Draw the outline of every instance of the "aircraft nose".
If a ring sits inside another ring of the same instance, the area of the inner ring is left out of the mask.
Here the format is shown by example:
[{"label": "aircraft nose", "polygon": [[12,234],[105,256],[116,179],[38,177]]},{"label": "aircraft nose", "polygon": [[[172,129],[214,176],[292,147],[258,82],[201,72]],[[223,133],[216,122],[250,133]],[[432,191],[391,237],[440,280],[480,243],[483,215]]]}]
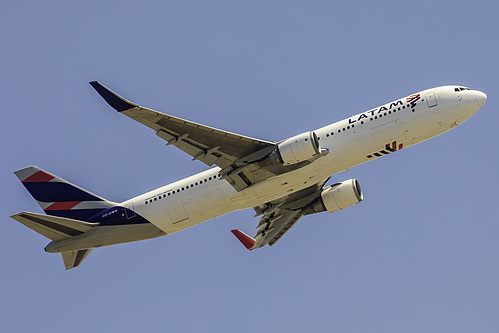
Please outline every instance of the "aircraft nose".
[{"label": "aircraft nose", "polygon": [[477,91],[475,92],[477,103],[478,101],[479,107],[482,107],[487,99],[487,95],[484,93],[480,91]]}]

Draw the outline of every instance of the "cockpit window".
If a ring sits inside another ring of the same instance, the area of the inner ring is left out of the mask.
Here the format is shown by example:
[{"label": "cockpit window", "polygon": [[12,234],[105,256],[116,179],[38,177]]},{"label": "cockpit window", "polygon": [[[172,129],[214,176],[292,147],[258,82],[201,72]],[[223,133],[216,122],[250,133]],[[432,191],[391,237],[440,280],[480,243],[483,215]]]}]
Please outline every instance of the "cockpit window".
[{"label": "cockpit window", "polygon": [[469,88],[465,87],[456,87],[455,89],[455,93],[456,92],[467,90],[471,90]]}]

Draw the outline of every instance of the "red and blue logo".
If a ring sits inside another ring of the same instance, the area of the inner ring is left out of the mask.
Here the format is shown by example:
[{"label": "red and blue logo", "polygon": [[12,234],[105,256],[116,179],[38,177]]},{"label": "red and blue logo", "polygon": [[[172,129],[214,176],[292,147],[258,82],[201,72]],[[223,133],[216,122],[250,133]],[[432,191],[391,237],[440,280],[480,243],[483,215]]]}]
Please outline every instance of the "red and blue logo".
[{"label": "red and blue logo", "polygon": [[420,98],[420,94],[413,94],[406,98],[406,102],[409,103],[415,102],[419,100]]}]

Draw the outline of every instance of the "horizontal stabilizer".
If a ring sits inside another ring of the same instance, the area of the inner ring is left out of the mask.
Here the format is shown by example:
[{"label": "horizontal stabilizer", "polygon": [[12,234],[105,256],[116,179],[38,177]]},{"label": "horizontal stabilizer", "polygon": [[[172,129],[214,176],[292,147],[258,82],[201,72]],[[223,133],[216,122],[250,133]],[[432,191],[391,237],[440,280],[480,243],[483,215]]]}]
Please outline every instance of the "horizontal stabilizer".
[{"label": "horizontal stabilizer", "polygon": [[11,216],[11,217],[21,223],[44,236],[55,241],[76,236],[91,230],[100,224],[96,223],[90,223],[72,219],[54,216],[39,214],[28,212],[22,212]]},{"label": "horizontal stabilizer", "polygon": [[255,243],[255,239],[254,239],[238,229],[237,229],[230,230],[246,248],[251,251]]},{"label": "horizontal stabilizer", "polygon": [[64,263],[66,270],[68,270],[76,267],[80,265],[81,263],[88,255],[93,249],[82,249],[84,250],[79,250],[64,252],[61,253],[63,258]]}]

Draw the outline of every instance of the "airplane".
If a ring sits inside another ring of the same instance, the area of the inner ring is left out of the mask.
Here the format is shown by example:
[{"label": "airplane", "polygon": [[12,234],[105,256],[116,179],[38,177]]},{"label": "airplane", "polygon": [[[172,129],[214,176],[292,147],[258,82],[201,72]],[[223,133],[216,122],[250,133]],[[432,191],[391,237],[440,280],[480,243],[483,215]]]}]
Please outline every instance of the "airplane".
[{"label": "airplane", "polygon": [[66,269],[77,268],[94,248],[169,235],[233,211],[253,208],[260,218],[255,236],[251,237],[238,229],[230,230],[249,251],[274,244],[303,216],[326,211],[332,213],[354,205],[364,200],[358,180],[351,179],[326,185],[332,175],[358,165],[396,152],[439,135],[462,124],[483,106],[487,98],[486,93],[457,85],[442,86],[421,91],[315,130],[305,132],[277,142],[257,139],[217,129],[142,107],[120,96],[97,81],[91,81],[91,85],[110,106],[120,113],[152,129],[158,137],[212,168],[120,203],[105,199],[35,166],[29,166],[14,173],[46,213],[19,212],[11,217],[51,240],[44,250],[50,253],[61,253]]}]

